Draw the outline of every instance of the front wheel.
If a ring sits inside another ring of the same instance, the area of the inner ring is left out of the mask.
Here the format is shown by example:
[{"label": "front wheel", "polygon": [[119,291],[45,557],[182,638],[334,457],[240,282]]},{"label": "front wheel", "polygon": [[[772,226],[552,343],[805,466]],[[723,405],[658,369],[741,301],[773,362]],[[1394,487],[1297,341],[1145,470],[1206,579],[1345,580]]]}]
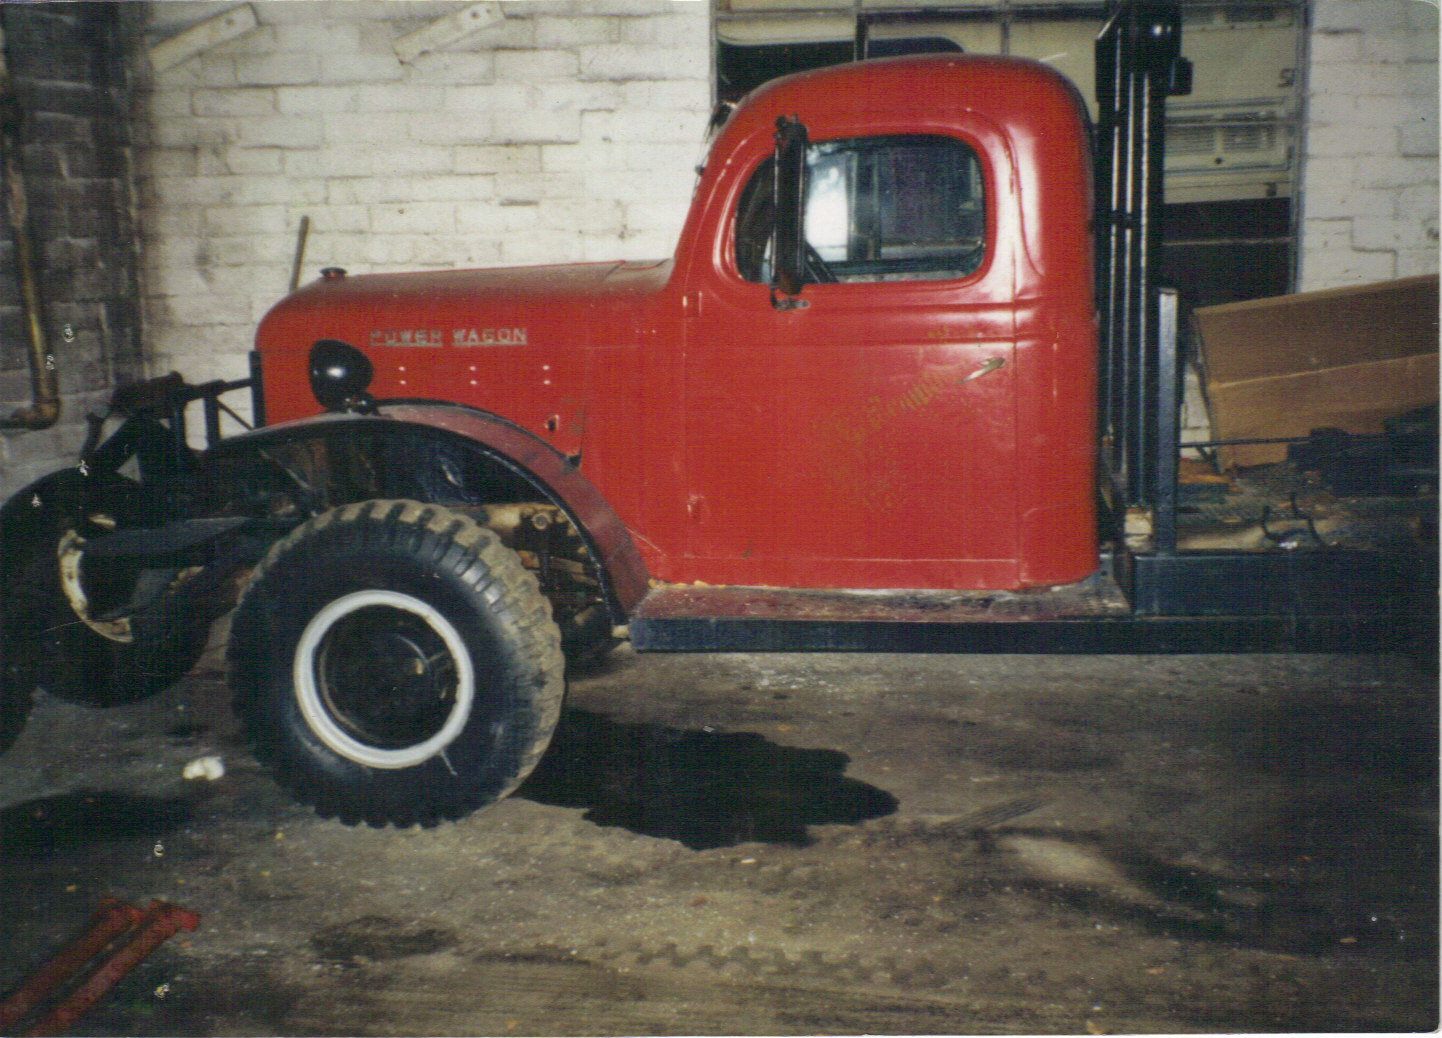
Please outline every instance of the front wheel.
[{"label": "front wheel", "polygon": [[511,792],[539,761],[559,716],[564,687],[559,633],[535,579],[496,535],[458,512],[408,501],[372,501],[336,509],[306,523],[275,547],[257,569],[236,613],[230,644],[236,709],[256,746],[257,755],[296,797],[348,824],[428,824],[461,817]]}]

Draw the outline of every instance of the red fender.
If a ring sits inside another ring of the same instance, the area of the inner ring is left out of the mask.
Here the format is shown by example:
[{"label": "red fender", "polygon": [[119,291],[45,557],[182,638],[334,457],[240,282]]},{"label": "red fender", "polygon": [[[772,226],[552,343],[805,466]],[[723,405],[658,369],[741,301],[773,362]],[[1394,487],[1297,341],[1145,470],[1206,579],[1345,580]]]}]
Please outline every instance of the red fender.
[{"label": "red fender", "polygon": [[209,453],[212,458],[254,448],[272,440],[290,440],[318,432],[328,436],[343,432],[338,426],[364,425],[370,433],[385,425],[394,425],[398,434],[412,429],[458,441],[512,470],[534,485],[540,494],[564,511],[587,539],[608,586],[609,597],[624,618],[648,590],[649,576],[627,528],[603,496],[581,473],[576,463],[520,426],[487,412],[452,404],[412,401],[389,403],[381,401],[376,415],[328,413],[281,423],[225,440]]}]

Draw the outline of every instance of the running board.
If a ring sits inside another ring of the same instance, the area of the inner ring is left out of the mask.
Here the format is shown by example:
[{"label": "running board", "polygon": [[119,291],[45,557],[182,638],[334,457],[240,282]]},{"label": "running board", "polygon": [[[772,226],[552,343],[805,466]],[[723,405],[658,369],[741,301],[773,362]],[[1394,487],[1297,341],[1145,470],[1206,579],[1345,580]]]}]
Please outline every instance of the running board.
[{"label": "running board", "polygon": [[1140,616],[1133,612],[1115,581],[1100,574],[1078,585],[1018,592],[928,591],[863,591],[669,585],[654,588],[633,613],[629,627],[632,646],[637,652],[828,652],[1098,654],[1409,651],[1410,646],[1394,615],[1302,615]]}]

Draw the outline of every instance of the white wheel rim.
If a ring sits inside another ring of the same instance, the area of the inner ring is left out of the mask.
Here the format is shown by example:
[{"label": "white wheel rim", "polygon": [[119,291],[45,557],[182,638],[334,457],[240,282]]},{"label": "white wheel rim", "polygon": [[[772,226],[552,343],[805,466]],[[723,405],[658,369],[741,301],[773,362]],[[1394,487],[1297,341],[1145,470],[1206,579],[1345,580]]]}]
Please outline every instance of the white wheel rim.
[{"label": "white wheel rim", "polygon": [[[296,647],[293,668],[293,685],[300,711],[312,733],[330,750],[349,760],[372,768],[392,770],[416,766],[443,751],[465,727],[475,700],[475,681],[473,664],[462,637],[453,624],[435,608],[419,598],[393,591],[373,589],[347,594],[327,604],[307,624]],[[402,611],[417,617],[444,642],[455,666],[456,678],[452,705],[441,727],[427,739],[395,750],[361,741],[339,723],[326,702],[326,695],[317,678],[317,652],[337,623],[361,609],[379,606]]]}]

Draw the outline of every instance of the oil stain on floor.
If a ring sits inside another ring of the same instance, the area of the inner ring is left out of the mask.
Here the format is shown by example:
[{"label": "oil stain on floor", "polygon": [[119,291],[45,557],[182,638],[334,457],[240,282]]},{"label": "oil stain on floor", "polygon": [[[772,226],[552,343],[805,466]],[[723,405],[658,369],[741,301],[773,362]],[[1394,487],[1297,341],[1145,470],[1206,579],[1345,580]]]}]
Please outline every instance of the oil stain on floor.
[{"label": "oil stain on floor", "polygon": [[544,804],[586,809],[585,818],[597,825],[624,828],[641,835],[673,839],[694,850],[709,849],[753,841],[805,846],[811,843],[807,826],[856,823],[894,813],[898,802],[892,794],[843,774],[850,758],[838,751],[780,746],[755,733],[709,731],[622,722],[574,708],[564,714],[545,759],[516,795]]}]

